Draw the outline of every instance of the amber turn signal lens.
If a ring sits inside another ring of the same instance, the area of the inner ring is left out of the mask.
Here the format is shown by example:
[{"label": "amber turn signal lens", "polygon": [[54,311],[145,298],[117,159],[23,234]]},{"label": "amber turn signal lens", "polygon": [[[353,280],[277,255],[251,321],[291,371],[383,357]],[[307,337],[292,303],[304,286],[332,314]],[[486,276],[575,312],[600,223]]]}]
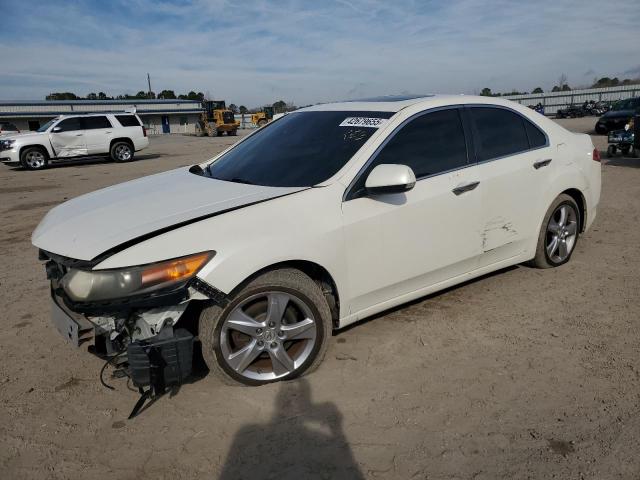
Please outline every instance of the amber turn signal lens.
[{"label": "amber turn signal lens", "polygon": [[197,272],[212,256],[211,252],[205,252],[194,255],[158,264],[152,265],[142,270],[142,287],[145,288],[154,285],[166,282],[174,282],[194,276]]}]

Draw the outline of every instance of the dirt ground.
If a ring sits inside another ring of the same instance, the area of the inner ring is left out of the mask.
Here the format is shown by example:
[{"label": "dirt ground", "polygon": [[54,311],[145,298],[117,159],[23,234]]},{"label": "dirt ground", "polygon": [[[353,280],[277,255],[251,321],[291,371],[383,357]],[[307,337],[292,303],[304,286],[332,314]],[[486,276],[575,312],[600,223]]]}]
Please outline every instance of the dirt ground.
[{"label": "dirt ground", "polygon": [[[356,478],[379,479],[640,479],[640,303],[638,296],[640,284],[640,160],[616,158],[603,163],[603,193],[598,217],[591,231],[581,238],[571,262],[561,268],[542,271],[521,266],[502,271],[399,308],[335,334],[321,369],[302,380],[256,388],[221,386],[209,377],[183,386],[175,396],[164,396],[135,420],[126,419],[138,396],[121,380],[112,380],[115,391],[104,389],[97,380],[102,361],[65,343],[49,322],[48,283],[29,236],[47,210],[66,199],[122,181],[204,160],[235,140],[231,138],[152,137],[150,147],[133,163],[82,162],[33,173],[0,165],[0,243],[3,265],[0,282],[4,328],[0,332],[0,479],[167,479]],[[574,131],[591,131],[595,118],[562,121]],[[605,149],[605,137],[594,137],[600,150]]]}]

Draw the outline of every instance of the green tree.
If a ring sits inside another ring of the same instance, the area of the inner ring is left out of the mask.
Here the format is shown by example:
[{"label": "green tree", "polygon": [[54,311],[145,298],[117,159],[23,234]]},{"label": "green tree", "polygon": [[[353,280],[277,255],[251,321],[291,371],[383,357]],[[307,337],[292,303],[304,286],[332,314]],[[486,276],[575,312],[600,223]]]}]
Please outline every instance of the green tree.
[{"label": "green tree", "polygon": [[46,100],[76,100],[78,99],[77,95],[71,92],[53,92],[45,97]]},{"label": "green tree", "polygon": [[235,114],[236,113],[238,113],[238,109],[237,105],[236,105],[232,103],[232,104],[229,105],[228,108],[230,110]]},{"label": "green tree", "polygon": [[493,96],[492,92],[490,88],[485,87],[485,88],[482,89],[480,93],[481,96]]},{"label": "green tree", "polygon": [[163,90],[158,94],[158,98],[161,99],[176,99],[176,96],[174,91],[172,90]]},{"label": "green tree", "polygon": [[88,100],[97,100],[98,98],[97,94],[92,92],[93,93],[89,93],[86,98]]},{"label": "green tree", "polygon": [[557,92],[561,91],[561,88],[557,86],[555,86],[552,88],[552,92]]},{"label": "green tree", "polygon": [[110,99],[104,92],[99,92],[98,95],[98,99],[101,100],[105,100]]},{"label": "green tree", "polygon": [[240,114],[244,114],[248,113],[248,110],[246,106],[242,105],[239,108],[239,112]]},{"label": "green tree", "polygon": [[278,100],[280,101],[275,102],[272,106],[274,110],[274,113],[282,113],[286,112],[287,103],[282,100]]},{"label": "green tree", "polygon": [[567,84],[565,84],[563,85],[561,90],[564,91],[571,91],[571,87]]},{"label": "green tree", "polygon": [[539,94],[544,93],[543,89],[540,87],[536,87],[532,92],[532,94]]}]

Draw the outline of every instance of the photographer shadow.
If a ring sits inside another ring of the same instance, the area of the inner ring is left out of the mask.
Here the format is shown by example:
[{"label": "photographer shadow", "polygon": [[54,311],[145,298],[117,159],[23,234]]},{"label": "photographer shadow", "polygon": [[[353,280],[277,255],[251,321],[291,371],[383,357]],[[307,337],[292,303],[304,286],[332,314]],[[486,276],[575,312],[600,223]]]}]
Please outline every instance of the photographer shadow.
[{"label": "photographer shadow", "polygon": [[306,378],[282,384],[277,396],[273,417],[267,424],[248,424],[237,432],[220,475],[220,480],[263,479],[365,479],[355,460],[342,428],[342,415],[333,403],[312,404],[310,386]]}]

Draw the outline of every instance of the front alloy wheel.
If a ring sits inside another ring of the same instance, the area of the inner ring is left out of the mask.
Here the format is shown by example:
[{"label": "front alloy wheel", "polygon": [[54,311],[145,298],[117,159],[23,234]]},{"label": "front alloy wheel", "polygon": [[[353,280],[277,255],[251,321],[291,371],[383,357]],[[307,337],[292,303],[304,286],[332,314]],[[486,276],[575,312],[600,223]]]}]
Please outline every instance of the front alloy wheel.
[{"label": "front alloy wheel", "polygon": [[331,316],[327,302],[318,286],[311,278],[299,271],[291,269],[283,269],[265,273],[250,283],[232,299],[227,307],[211,306],[201,313],[199,336],[202,342],[204,359],[211,370],[224,380],[232,380],[249,385],[258,385],[296,377],[316,367],[322,359],[331,330]]},{"label": "front alloy wheel", "polygon": [[21,159],[21,163],[23,167],[29,170],[39,170],[44,168],[48,165],[48,160],[46,155],[42,149],[35,147],[31,147],[22,152]]},{"label": "front alloy wheel", "polygon": [[308,305],[295,295],[277,291],[270,291],[250,296],[234,308],[224,320],[219,339],[223,360],[236,373],[250,379],[262,381],[275,380],[292,373],[308,359],[314,347],[317,334],[317,328],[313,313]]}]

